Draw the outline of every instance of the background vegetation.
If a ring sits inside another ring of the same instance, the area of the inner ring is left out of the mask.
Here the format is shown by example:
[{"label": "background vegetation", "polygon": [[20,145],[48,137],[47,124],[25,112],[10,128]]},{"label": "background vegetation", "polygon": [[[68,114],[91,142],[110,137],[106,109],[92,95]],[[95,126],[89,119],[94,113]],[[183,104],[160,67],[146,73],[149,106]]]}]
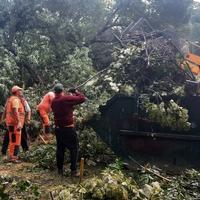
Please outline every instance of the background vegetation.
[{"label": "background vegetation", "polygon": [[[145,42],[141,46],[131,45],[122,48],[116,38],[130,23],[135,23],[142,17],[149,21],[153,29],[174,29],[179,36],[189,40],[198,45],[200,40],[200,3],[190,0],[101,0],[0,0],[0,105],[4,105],[6,99],[12,86],[16,84],[24,88],[26,97],[30,104],[33,112],[33,117],[29,131],[36,136],[40,130],[40,124],[35,112],[36,105],[44,94],[52,88],[52,83],[56,79],[63,83],[66,89],[78,86],[97,73],[102,71],[92,80],[79,88],[87,95],[88,101],[76,111],[78,132],[80,140],[81,155],[93,162],[97,162],[101,159],[101,155],[109,152],[93,131],[83,125],[85,121],[98,111],[98,107],[103,104],[112,96],[118,92],[130,94],[134,92],[146,92],[152,94],[173,94],[183,94],[183,88],[185,80],[185,76],[178,66],[177,54],[172,54],[164,60],[157,60],[160,48],[151,55],[149,66],[145,56]],[[66,199],[74,190],[85,197],[100,199],[114,198],[112,191],[117,191],[118,199],[127,199],[134,194],[136,199],[156,199],[161,190],[162,199],[166,198],[177,185],[181,185],[184,178],[180,177],[163,191],[157,183],[146,182],[149,193],[144,192],[144,186],[129,179],[119,172],[103,171],[105,179],[92,179],[78,188],[61,191],[59,199]],[[31,162],[36,162],[39,167],[51,169],[55,167],[55,158],[53,152],[55,153],[55,145],[51,145],[34,149],[27,156]],[[26,181],[14,185],[21,196],[19,188],[23,186],[29,195],[34,195],[35,199],[39,198],[38,188]],[[0,192],[8,198],[4,182],[13,183],[13,179],[1,178]],[[170,199],[182,199],[182,195],[189,195],[185,189],[178,191]],[[101,186],[106,184],[110,187],[104,188],[99,192],[95,186]],[[196,176],[195,181],[199,179],[199,174],[195,171],[187,176]],[[200,55],[199,49],[194,47],[190,50]],[[187,120],[187,113],[183,109],[185,123]],[[191,183],[187,180],[186,187]],[[32,190],[34,194],[28,192]],[[184,199],[193,199],[188,197]]]}]

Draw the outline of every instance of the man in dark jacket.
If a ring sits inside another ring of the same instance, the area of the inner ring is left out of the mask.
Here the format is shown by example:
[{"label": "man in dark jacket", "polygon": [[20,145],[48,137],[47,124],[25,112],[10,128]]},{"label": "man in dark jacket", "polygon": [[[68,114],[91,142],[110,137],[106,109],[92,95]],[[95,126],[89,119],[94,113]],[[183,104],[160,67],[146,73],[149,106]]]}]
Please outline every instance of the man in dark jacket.
[{"label": "man in dark jacket", "polygon": [[55,98],[53,99],[51,107],[54,115],[55,130],[57,145],[56,157],[57,163],[58,172],[59,174],[63,174],[64,153],[66,148],[69,149],[70,153],[71,169],[71,175],[76,177],[77,173],[77,168],[78,146],[78,140],[77,136],[74,125],[75,126],[73,114],[74,106],[83,103],[86,99],[84,95],[74,89],[70,90],[68,94],[64,94],[63,91],[64,89],[62,84],[59,83],[54,86]]}]

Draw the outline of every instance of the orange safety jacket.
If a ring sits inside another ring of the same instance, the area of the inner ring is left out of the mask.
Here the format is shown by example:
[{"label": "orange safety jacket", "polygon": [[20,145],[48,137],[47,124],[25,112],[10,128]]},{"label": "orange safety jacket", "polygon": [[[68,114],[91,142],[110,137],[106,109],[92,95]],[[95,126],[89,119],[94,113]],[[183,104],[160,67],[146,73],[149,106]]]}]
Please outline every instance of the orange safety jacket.
[{"label": "orange safety jacket", "polygon": [[48,92],[43,98],[39,105],[37,105],[37,110],[43,113],[47,114],[51,112],[51,106],[52,102],[55,97],[55,93],[53,92]]},{"label": "orange safety jacket", "polygon": [[18,110],[20,123],[21,123],[23,127],[25,119],[25,111],[24,106],[21,101],[19,97],[15,96],[12,96],[7,100],[5,113],[6,123],[7,126],[16,126],[18,122],[16,117],[13,111],[13,107],[14,109],[17,105],[17,108]]}]

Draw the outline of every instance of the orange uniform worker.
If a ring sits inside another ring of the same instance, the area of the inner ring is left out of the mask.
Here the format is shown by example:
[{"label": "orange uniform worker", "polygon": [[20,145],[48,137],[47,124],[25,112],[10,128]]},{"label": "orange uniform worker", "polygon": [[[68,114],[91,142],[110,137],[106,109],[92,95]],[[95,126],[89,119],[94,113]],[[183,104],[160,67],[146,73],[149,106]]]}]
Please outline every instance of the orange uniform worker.
[{"label": "orange uniform worker", "polygon": [[24,124],[25,118],[25,111],[24,106],[21,101],[20,97],[22,96],[22,88],[21,88],[17,86],[13,86],[11,90],[12,95],[11,96],[7,101],[6,110],[5,109],[6,125],[7,126],[9,133],[9,143],[10,141],[9,148],[9,156],[11,161],[17,161],[18,157],[19,149],[21,142],[21,130]]},{"label": "orange uniform worker", "polygon": [[51,91],[49,92],[44,96],[42,100],[37,106],[37,110],[42,120],[45,134],[48,134],[50,131],[50,125],[49,114],[51,111],[51,106],[52,102],[55,97],[55,93]]}]

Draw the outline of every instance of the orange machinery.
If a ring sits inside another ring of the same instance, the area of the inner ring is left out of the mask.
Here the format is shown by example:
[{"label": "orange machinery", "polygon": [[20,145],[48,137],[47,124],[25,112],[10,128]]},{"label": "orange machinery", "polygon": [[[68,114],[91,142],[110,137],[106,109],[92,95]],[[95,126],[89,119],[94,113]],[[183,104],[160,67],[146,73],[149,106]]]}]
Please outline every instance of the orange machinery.
[{"label": "orange machinery", "polygon": [[196,55],[192,53],[188,53],[185,57],[184,64],[187,64],[189,67],[191,71],[194,75],[200,76],[200,56]]}]

